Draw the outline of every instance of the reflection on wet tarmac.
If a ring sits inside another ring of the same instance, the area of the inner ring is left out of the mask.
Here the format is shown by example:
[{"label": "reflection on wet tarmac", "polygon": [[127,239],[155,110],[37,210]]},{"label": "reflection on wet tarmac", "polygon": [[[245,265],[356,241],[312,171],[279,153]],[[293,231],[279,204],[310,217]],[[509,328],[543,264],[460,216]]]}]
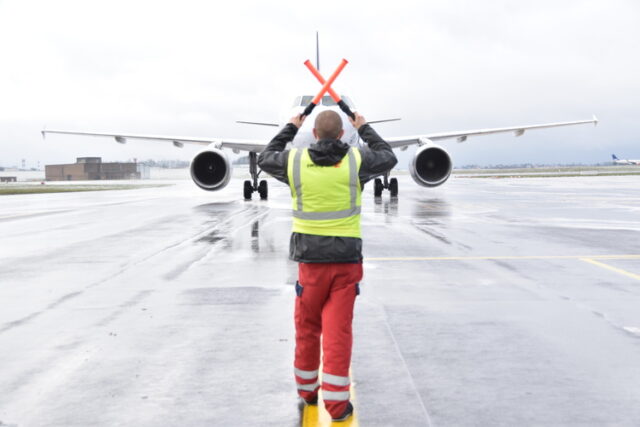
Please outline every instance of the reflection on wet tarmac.
[{"label": "reflection on wet tarmac", "polygon": [[421,198],[416,200],[413,211],[413,216],[417,218],[450,217],[452,212],[450,204],[447,200],[440,198]]},{"label": "reflection on wet tarmac", "polygon": [[374,200],[374,212],[378,214],[382,213],[393,216],[398,216],[398,197],[390,197],[389,199],[380,197],[376,197]]},{"label": "reflection on wet tarmac", "polygon": [[257,220],[255,221],[254,221],[251,227],[251,245],[252,251],[256,253],[260,252],[259,231],[259,221]]},{"label": "reflection on wet tarmac", "polygon": [[201,237],[196,241],[201,242],[207,242],[205,243],[215,244],[223,240],[225,240],[226,237],[224,232],[223,231],[218,229],[213,230],[207,234]]},{"label": "reflection on wet tarmac", "polygon": [[194,207],[194,210],[199,213],[208,215],[209,216],[215,218],[234,209],[237,209],[239,205],[236,201],[232,202],[215,202],[198,205]]},{"label": "reflection on wet tarmac", "polygon": [[234,202],[230,203],[213,203],[200,205],[195,208],[199,213],[204,214],[204,224],[212,228],[195,241],[199,242],[203,242],[211,244],[217,244],[224,241],[224,248],[232,248],[234,245],[234,235],[251,223],[250,234],[250,244],[252,251],[257,253],[260,249],[259,242],[259,223],[264,216],[268,213],[268,208],[263,206],[249,205],[243,205]]}]

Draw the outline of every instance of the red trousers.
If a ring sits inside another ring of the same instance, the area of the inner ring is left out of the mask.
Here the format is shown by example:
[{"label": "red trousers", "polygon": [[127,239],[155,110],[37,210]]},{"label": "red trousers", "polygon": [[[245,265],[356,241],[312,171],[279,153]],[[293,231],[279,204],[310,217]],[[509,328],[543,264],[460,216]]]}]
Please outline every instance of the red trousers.
[{"label": "red trousers", "polygon": [[319,386],[318,381],[322,337],[323,370],[322,381],[323,399],[327,410],[333,418],[338,418],[344,413],[349,399],[349,389],[350,385],[349,374],[352,346],[352,327],[353,309],[356,296],[359,292],[359,282],[362,278],[362,264],[346,263],[299,263],[299,279],[296,285],[295,321],[296,333],[296,343],[294,369],[299,396],[308,401],[312,401],[317,398]]}]

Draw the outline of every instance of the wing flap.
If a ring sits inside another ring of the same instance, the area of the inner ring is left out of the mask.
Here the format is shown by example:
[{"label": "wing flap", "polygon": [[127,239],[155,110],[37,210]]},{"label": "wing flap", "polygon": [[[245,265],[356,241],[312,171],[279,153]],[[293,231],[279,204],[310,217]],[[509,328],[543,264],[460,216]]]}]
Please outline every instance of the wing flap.
[{"label": "wing flap", "polygon": [[420,144],[423,139],[434,141],[438,141],[455,138],[458,142],[462,142],[466,141],[468,137],[502,133],[514,132],[515,136],[521,136],[525,131],[535,129],[541,129],[565,126],[588,124],[592,123],[597,126],[598,120],[594,115],[592,119],[566,122],[562,122],[542,124],[511,127],[482,129],[465,131],[459,131],[400,137],[394,137],[385,139],[393,148],[397,148],[414,144]]},{"label": "wing flap", "polygon": [[45,129],[41,131],[43,138],[48,134],[56,134],[114,138],[115,141],[122,144],[126,143],[128,139],[142,140],[159,141],[172,143],[175,147],[182,148],[186,144],[205,146],[213,144],[221,148],[226,147],[236,150],[260,152],[267,145],[267,141],[263,140],[246,140],[238,139],[185,137],[181,136],[170,136],[135,134],[121,134],[96,132],[74,131]]}]

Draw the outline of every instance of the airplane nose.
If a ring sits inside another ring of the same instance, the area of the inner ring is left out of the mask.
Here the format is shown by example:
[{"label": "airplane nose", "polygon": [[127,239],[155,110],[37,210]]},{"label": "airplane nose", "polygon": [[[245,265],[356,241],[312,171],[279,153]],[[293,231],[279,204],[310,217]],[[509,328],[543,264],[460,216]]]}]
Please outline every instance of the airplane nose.
[{"label": "airplane nose", "polygon": [[356,145],[358,141],[358,136],[357,132],[352,132],[348,134],[345,131],[345,137],[344,142],[348,143],[350,145]]}]

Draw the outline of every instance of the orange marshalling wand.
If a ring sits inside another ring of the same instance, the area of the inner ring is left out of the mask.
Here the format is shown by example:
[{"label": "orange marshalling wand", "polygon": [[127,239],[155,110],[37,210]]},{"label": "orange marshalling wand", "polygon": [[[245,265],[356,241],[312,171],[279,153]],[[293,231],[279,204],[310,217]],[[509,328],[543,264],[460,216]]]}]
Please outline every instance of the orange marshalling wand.
[{"label": "orange marshalling wand", "polygon": [[331,86],[348,62],[346,59],[342,59],[341,63],[329,78],[323,85],[320,91],[314,98],[310,104],[306,107],[301,116],[308,116],[318,104],[324,95],[331,87]]},{"label": "orange marshalling wand", "polygon": [[[349,107],[334,90],[330,87],[328,87],[327,91],[335,102],[336,102],[343,112],[347,114],[350,117],[355,120],[355,116]],[[321,84],[327,85],[323,77],[319,72],[312,64],[308,59],[303,63],[317,79]]]}]

